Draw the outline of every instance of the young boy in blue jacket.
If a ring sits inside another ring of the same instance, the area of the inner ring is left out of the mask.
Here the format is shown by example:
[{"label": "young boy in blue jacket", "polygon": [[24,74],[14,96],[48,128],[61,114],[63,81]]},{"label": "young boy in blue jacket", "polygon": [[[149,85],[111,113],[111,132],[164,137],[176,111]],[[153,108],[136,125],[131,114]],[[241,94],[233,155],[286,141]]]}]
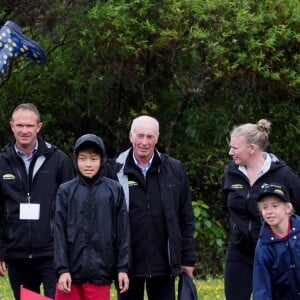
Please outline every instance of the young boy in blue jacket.
[{"label": "young boy in blue jacket", "polygon": [[105,163],[106,157],[104,144],[100,138],[92,134],[87,134],[82,136],[76,141],[74,149],[74,161],[77,177],[61,185],[57,193],[55,219],[54,242],[55,247],[54,256],[55,270],[58,277],[55,300],[110,300],[110,285],[113,279],[118,277],[117,284],[121,293],[128,290],[129,282],[127,274],[130,261],[130,239],[128,215],[122,186],[117,182],[103,176],[101,170]]},{"label": "young boy in blue jacket", "polygon": [[256,247],[254,259],[253,284],[253,300],[292,300],[300,299],[300,217],[293,214],[293,207],[291,203],[287,189],[282,185],[275,183],[273,184],[264,184],[258,197],[258,206],[264,220]]}]

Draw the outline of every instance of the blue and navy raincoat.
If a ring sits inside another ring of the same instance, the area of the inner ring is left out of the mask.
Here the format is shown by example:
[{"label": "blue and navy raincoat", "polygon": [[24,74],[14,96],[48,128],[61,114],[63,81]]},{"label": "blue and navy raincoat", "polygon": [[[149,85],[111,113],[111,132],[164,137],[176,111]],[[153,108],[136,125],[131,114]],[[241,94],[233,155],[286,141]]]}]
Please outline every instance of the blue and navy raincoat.
[{"label": "blue and navy raincoat", "polygon": [[295,300],[300,299],[300,217],[296,215],[291,215],[291,230],[289,234],[286,238],[279,238],[272,233],[268,224],[264,222],[261,229],[258,242],[255,250],[253,280],[253,300]]}]

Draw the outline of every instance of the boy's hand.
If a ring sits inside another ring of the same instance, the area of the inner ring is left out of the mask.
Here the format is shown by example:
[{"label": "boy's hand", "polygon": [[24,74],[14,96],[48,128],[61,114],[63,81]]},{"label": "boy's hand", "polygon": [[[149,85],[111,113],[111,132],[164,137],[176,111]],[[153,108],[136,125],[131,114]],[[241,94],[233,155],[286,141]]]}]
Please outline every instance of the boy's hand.
[{"label": "boy's hand", "polygon": [[4,276],[7,269],[6,267],[6,263],[4,261],[0,261],[0,276],[4,277],[2,276]]},{"label": "boy's hand", "polygon": [[59,278],[58,283],[58,288],[60,291],[65,293],[68,294],[71,292],[71,283],[72,281],[70,273],[62,273]]},{"label": "boy's hand", "polygon": [[118,281],[119,285],[120,293],[126,292],[128,290],[129,286],[129,281],[127,273],[121,272],[119,272],[118,275]]}]

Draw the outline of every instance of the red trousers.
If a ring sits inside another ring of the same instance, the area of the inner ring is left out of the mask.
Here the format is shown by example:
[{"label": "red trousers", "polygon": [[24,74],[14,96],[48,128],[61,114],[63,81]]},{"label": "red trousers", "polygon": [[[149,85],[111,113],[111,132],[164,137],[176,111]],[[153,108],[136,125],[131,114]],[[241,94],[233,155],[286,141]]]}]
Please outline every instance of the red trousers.
[{"label": "red trousers", "polygon": [[71,287],[71,293],[67,294],[58,290],[58,286],[56,286],[56,291],[55,300],[110,300],[110,285],[98,285],[86,283],[87,284],[72,284]]}]

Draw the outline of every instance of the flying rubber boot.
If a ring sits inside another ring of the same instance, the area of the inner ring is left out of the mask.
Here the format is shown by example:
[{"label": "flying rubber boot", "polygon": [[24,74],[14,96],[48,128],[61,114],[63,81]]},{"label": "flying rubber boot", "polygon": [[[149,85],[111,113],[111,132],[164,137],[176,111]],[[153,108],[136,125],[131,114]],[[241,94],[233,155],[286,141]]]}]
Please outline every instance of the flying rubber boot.
[{"label": "flying rubber boot", "polygon": [[22,29],[12,21],[7,21],[4,25],[0,30],[0,79],[2,78],[6,70],[13,59],[17,57],[27,57],[39,64],[44,63],[46,59],[46,55],[43,49],[39,44],[32,40],[26,37],[23,33]]}]

